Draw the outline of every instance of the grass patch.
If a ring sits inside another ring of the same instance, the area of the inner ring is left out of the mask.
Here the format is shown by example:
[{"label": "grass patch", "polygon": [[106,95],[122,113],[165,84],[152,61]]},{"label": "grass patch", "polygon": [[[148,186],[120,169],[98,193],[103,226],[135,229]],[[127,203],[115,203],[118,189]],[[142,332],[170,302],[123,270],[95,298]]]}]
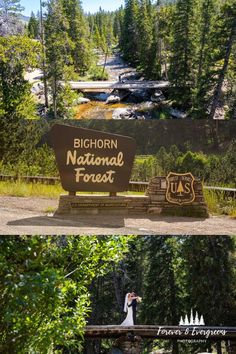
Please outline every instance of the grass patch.
[{"label": "grass patch", "polygon": [[204,192],[204,196],[209,209],[210,213],[214,215],[227,215],[231,217],[236,218],[236,201],[234,198],[230,197],[226,198],[223,191],[217,191],[217,192],[209,190],[205,190]]},{"label": "grass patch", "polygon": [[[25,197],[37,197],[58,198],[60,194],[66,194],[67,192],[63,190],[60,184],[53,185],[49,185],[37,183],[26,183],[19,180],[15,182],[5,181],[0,181],[0,195],[4,196]],[[204,193],[205,198],[210,214],[217,215],[227,215],[231,217],[236,219],[236,200],[230,197],[226,198],[223,192],[218,192],[207,190],[205,190]],[[119,195],[144,195],[144,192],[133,192],[129,192],[119,193]],[[108,193],[88,192],[80,192],[79,194],[92,194],[108,195]],[[45,212],[51,213],[55,211],[54,209],[49,207]]]},{"label": "grass patch", "polygon": [[13,182],[9,182],[1,181],[0,184],[0,195],[5,196],[26,197],[38,197],[57,198],[63,191],[62,187],[58,184],[54,185],[49,185],[36,183],[34,184],[30,183],[26,183],[19,181]]},{"label": "grass patch", "polygon": [[[49,185],[38,183],[27,183],[19,181],[13,182],[0,181],[0,195],[4,196],[25,197],[41,197],[54,198],[58,198],[60,194],[66,194],[67,192],[62,188],[60,184],[53,185]],[[145,193],[139,192],[126,192],[118,194],[122,195],[142,195]],[[89,194],[94,195],[92,194],[108,195],[108,193],[96,192],[80,192],[79,194]],[[46,211],[51,213],[51,210]]]},{"label": "grass patch", "polygon": [[47,207],[44,211],[44,213],[49,214],[53,213],[58,209],[55,207],[49,207],[51,206]]}]

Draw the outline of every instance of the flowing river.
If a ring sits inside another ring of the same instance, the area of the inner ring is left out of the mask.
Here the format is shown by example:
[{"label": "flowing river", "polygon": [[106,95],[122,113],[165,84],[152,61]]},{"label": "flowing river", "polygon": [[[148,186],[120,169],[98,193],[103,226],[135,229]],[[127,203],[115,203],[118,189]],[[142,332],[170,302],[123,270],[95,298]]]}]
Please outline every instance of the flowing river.
[{"label": "flowing river", "polygon": [[[78,103],[75,107],[75,119],[125,119],[127,120],[136,119],[142,120],[147,119],[180,118],[186,118],[186,114],[171,106],[170,101],[168,101],[168,90],[162,90],[151,91],[143,89],[138,90],[132,90],[113,93],[109,90],[102,92],[95,91],[93,92],[83,92],[84,98],[80,98]],[[125,81],[142,79],[135,69],[126,64],[118,54],[115,53],[107,59],[106,68],[109,81],[117,81],[120,79]],[[45,104],[44,100],[42,76],[42,72],[39,70],[29,71],[25,74],[25,79],[29,81],[32,85],[32,94],[35,96],[36,102],[42,106]],[[107,100],[112,93],[122,99],[117,101],[115,103],[106,103]],[[104,56],[101,56],[97,65],[104,66]]]},{"label": "flowing river", "polygon": [[[111,103],[107,104],[106,101],[111,93],[110,91],[102,92],[84,92],[84,97],[89,99],[90,101],[76,106],[76,118],[79,119],[148,119],[159,118],[160,113],[157,103],[152,102],[150,98],[150,93],[141,90],[141,91],[132,92],[130,96],[119,103]],[[106,65],[106,69],[108,73],[110,81],[118,81],[120,76],[125,80],[134,79],[138,79],[138,75],[134,68],[132,68],[125,64],[118,54],[114,54],[108,58]],[[102,66],[104,65],[104,58],[101,56],[98,64]]]}]

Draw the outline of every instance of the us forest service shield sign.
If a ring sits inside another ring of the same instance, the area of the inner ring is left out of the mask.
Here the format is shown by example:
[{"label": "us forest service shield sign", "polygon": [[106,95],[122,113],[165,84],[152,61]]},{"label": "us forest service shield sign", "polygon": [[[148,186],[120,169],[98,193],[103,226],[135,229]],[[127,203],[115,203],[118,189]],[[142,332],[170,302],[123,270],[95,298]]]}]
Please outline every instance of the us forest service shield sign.
[{"label": "us forest service shield sign", "polygon": [[181,205],[187,204],[191,204],[195,200],[194,181],[195,181],[194,176],[190,173],[180,174],[171,172],[166,178],[167,180],[167,185],[166,198],[169,203]]}]

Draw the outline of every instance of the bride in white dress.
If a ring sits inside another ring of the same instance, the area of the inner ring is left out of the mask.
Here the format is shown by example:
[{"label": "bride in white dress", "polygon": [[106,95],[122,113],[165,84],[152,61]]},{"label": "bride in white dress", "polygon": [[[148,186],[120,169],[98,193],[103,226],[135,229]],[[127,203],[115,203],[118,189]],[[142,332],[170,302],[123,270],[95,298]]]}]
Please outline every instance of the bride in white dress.
[{"label": "bride in white dress", "polygon": [[121,324],[121,326],[132,326],[134,325],[133,314],[132,302],[133,298],[131,295],[131,293],[127,293],[125,299],[124,308],[124,312],[128,313],[125,319]]}]

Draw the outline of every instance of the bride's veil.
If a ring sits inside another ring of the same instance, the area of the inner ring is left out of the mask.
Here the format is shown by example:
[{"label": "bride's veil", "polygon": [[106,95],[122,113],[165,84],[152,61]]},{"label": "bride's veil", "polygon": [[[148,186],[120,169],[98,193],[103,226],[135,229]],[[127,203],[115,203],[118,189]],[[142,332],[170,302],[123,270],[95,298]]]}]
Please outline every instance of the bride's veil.
[{"label": "bride's veil", "polygon": [[128,308],[128,299],[129,293],[127,293],[125,299],[124,308],[124,312],[126,312],[127,314]]}]

